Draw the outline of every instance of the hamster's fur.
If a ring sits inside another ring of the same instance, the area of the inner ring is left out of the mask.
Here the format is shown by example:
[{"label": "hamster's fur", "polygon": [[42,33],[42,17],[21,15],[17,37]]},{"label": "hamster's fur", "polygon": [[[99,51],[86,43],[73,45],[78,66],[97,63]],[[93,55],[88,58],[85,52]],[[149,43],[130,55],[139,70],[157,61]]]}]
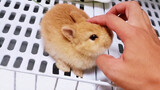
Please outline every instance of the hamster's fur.
[{"label": "hamster's fur", "polygon": [[96,66],[96,59],[99,55],[104,53],[107,48],[111,45],[112,41],[113,33],[108,29],[99,25],[93,24],[86,21],[86,20],[90,18],[88,16],[84,11],[77,8],[73,5],[65,4],[57,4],[46,13],[42,19],[41,26],[41,34],[43,38],[44,42],[45,49],[49,54],[56,62],[57,67],[65,72],[69,72],[71,68],[73,72],[78,76],[82,77],[83,75],[83,70],[90,69],[95,66]]}]

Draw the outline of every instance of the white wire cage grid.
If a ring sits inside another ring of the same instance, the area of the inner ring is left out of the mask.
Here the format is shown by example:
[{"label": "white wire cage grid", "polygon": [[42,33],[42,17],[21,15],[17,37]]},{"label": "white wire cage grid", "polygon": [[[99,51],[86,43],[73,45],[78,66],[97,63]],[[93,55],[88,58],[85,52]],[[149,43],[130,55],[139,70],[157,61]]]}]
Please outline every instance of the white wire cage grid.
[{"label": "white wire cage grid", "polygon": [[[55,62],[44,49],[42,41],[40,34],[40,23],[43,16],[47,10],[48,10],[56,4],[61,3],[65,3],[72,4],[79,8],[83,10],[91,17],[99,15],[104,14],[113,6],[121,2],[127,1],[129,0],[113,0],[109,3],[87,2],[83,0],[80,2],[75,2],[56,0],[16,0],[0,0],[0,90],[120,90],[121,88],[116,87],[112,86],[112,83],[97,67],[91,70],[85,71],[83,78],[80,78],[73,74],[73,72],[64,72],[60,70],[55,66]],[[156,0],[138,0],[139,3],[144,11],[146,11],[156,32],[158,37],[160,37],[159,33],[160,31],[160,1]],[[109,49],[104,53],[112,55],[115,57],[119,57],[123,52],[123,44],[117,35],[114,33],[113,43]]]}]

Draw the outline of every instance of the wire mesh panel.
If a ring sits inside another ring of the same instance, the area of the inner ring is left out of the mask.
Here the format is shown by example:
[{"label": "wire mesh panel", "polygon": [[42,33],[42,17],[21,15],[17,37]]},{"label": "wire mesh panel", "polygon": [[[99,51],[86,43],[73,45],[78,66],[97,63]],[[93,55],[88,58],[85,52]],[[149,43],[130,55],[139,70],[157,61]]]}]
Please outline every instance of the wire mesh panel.
[{"label": "wire mesh panel", "polygon": [[[72,71],[68,72],[64,72],[60,70],[56,67],[55,62],[44,49],[43,43],[42,39],[40,35],[40,23],[43,16],[50,8],[56,4],[61,3],[65,3],[72,4],[79,8],[83,10],[91,17],[98,15],[105,14],[114,5],[124,1],[129,1],[127,0],[113,0],[109,3],[99,3],[95,2],[85,3],[85,1],[80,1],[84,3],[75,2],[71,2],[58,0],[33,0],[35,1],[29,0],[0,0],[0,90],[84,90],[118,90],[121,88],[113,87],[108,83],[113,83],[97,68],[93,68],[95,69],[85,71],[83,78],[78,77],[74,75]],[[160,1],[156,0],[148,0],[150,1],[142,0],[138,1],[141,6],[143,10],[147,12],[150,18],[152,24],[155,29],[159,38],[160,26]],[[104,53],[112,55],[115,57],[119,57],[123,52],[123,44],[118,36],[114,33],[113,43],[109,49]]]}]

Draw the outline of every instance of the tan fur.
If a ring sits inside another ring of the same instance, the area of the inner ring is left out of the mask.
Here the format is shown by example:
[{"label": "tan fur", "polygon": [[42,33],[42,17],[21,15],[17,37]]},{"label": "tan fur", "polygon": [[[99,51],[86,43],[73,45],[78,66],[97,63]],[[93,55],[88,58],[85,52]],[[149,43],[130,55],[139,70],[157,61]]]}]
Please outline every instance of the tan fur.
[{"label": "tan fur", "polygon": [[[86,13],[72,5],[66,4],[57,4],[45,14],[42,20],[41,25],[41,33],[44,40],[45,48],[46,51],[56,60],[56,64],[58,68],[66,72],[66,71],[70,71],[70,67],[72,69],[75,74],[81,77],[82,77],[83,73],[83,70],[89,69],[97,65],[96,64],[95,62],[98,55],[103,54],[104,52],[110,45],[111,44],[113,35],[111,31],[104,27],[94,24],[85,21],[89,18],[86,14]],[[95,34],[99,37],[94,40],[94,41],[90,39],[91,34]]]}]

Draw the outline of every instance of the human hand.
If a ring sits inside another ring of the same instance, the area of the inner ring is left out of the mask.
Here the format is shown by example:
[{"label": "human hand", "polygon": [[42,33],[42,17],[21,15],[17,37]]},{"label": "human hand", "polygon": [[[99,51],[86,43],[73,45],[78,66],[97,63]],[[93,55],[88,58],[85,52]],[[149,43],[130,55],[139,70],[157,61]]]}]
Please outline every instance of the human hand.
[{"label": "human hand", "polygon": [[118,36],[119,36],[124,44],[124,51],[120,58],[114,58],[113,56],[107,55],[103,55],[99,56],[96,62],[99,68],[103,71],[106,76],[110,79],[117,85],[125,89],[130,90],[160,90],[160,42],[154,30],[146,13],[144,12],[136,1],[128,1],[130,2],[125,2],[115,5],[107,14],[94,17],[88,20],[89,22],[107,26],[107,27],[116,32]]}]

